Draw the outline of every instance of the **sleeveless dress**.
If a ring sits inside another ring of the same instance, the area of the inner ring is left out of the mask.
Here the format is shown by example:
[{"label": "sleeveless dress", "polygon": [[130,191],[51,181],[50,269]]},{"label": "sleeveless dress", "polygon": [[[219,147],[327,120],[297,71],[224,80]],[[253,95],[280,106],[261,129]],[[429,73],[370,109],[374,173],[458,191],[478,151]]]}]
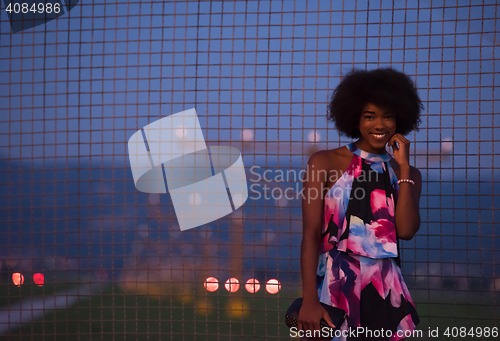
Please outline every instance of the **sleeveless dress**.
[{"label": "sleeveless dress", "polygon": [[[410,333],[420,321],[407,287],[403,279],[399,265],[398,240],[394,223],[395,205],[399,188],[396,175],[389,162],[393,156],[389,154],[373,154],[357,148],[352,142],[346,146],[354,155],[350,165],[325,196],[324,222],[317,275],[319,300],[324,303],[344,309],[349,316],[341,329],[362,327],[373,332],[359,335],[361,340],[388,340],[393,341],[405,338],[403,332]],[[383,329],[385,338],[374,336]],[[333,338],[341,340],[346,338]]]}]

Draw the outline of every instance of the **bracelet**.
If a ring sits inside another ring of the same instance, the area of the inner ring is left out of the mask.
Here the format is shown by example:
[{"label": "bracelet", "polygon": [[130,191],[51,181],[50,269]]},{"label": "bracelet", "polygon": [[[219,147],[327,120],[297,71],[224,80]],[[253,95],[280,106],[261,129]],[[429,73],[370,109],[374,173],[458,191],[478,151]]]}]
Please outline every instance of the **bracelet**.
[{"label": "bracelet", "polygon": [[397,182],[398,185],[403,182],[406,182],[411,184],[414,185],[414,181],[410,179],[399,179]]}]

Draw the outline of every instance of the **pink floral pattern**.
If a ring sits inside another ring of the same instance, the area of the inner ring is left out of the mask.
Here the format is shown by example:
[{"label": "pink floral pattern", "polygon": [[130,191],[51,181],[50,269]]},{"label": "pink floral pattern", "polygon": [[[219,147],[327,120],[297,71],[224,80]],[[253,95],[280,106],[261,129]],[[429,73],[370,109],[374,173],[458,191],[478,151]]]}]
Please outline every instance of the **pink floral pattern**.
[{"label": "pink floral pattern", "polygon": [[[374,258],[391,257],[397,257],[397,241],[394,217],[395,213],[395,199],[399,189],[396,176],[388,161],[392,158],[390,154],[381,155],[368,153],[357,148],[351,143],[347,147],[354,154],[351,163],[342,176],[327,193],[325,197],[323,234],[320,252],[327,252],[335,247],[339,250]],[[357,212],[348,212],[348,206],[353,197],[369,206],[373,219],[368,221],[357,216]],[[369,188],[373,182],[368,182],[368,173],[375,173],[377,180],[375,186],[388,186],[389,194],[386,188]],[[362,198],[356,197],[360,193],[364,193]]]}]

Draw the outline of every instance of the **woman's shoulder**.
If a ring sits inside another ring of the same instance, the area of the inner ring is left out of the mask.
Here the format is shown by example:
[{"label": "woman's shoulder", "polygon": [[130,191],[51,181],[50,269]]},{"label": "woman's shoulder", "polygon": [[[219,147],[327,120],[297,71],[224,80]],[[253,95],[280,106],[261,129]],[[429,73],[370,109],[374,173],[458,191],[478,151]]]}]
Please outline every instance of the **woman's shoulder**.
[{"label": "woman's shoulder", "polygon": [[310,156],[308,164],[313,165],[318,168],[323,169],[335,169],[344,164],[345,163],[350,163],[354,154],[344,146],[333,149],[325,150],[321,150],[316,152]]}]

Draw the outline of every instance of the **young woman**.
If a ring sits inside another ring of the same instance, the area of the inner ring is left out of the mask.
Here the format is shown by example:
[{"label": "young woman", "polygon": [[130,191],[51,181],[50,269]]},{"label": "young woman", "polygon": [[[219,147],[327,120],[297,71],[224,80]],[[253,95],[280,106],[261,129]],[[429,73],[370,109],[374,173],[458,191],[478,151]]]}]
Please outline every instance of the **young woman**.
[{"label": "young woman", "polygon": [[[307,167],[303,203],[303,237],[301,247],[301,265],[303,288],[303,304],[299,314],[299,330],[309,331],[319,330],[322,317],[331,325],[331,321],[320,302],[344,309],[349,317],[341,328],[349,340],[400,340],[409,335],[419,321],[418,316],[399,267],[398,239],[411,240],[420,226],[419,203],[421,188],[421,172],[409,164],[410,141],[403,136],[418,128],[420,121],[419,115],[423,107],[413,82],[401,72],[388,68],[369,71],[353,70],[341,82],[335,90],[328,108],[328,117],[333,120],[340,133],[358,140],[343,147],[317,152],[310,157]],[[349,335],[348,330],[366,331]],[[392,147],[393,157],[386,150],[386,146]]]}]

